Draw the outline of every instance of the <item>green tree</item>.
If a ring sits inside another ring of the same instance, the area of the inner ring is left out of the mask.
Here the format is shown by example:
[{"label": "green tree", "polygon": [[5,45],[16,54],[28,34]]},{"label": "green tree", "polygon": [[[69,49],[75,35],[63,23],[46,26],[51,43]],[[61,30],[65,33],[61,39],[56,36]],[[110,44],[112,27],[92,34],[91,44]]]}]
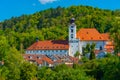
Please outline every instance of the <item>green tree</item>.
[{"label": "green tree", "polygon": [[8,72],[9,74],[9,70],[4,66],[0,66],[0,80],[6,80],[7,79],[7,75],[9,75]]},{"label": "green tree", "polygon": [[2,36],[0,36],[0,47],[1,45],[0,50],[0,61],[4,61],[5,57],[6,56],[9,49],[9,45],[7,40],[6,37]]},{"label": "green tree", "polygon": [[95,52],[94,54],[95,48],[95,43],[92,43],[91,47],[90,45],[90,60],[95,59]]},{"label": "green tree", "polygon": [[18,52],[20,51],[18,51],[13,47],[9,49],[8,54],[5,58],[4,62],[4,66],[8,69],[8,72],[7,79],[11,80],[14,79],[15,80],[20,79],[20,67],[23,61],[22,55]]},{"label": "green tree", "polygon": [[92,46],[88,43],[85,48],[84,46],[83,49],[83,56],[84,56],[89,53],[90,53],[90,46]]},{"label": "green tree", "polygon": [[35,80],[36,79],[37,71],[37,66],[34,64],[32,64],[28,62],[23,62],[21,66],[20,71],[21,72],[20,75],[20,79],[25,80]]},{"label": "green tree", "polygon": [[114,51],[115,49],[115,54],[118,54],[120,51],[120,45],[119,47],[120,43],[120,23],[117,21],[112,24],[114,25],[113,28],[111,28],[110,32],[111,38],[114,42],[114,46],[115,48]]},{"label": "green tree", "polygon": [[80,53],[77,51],[74,55],[74,57],[78,57],[79,59]]}]

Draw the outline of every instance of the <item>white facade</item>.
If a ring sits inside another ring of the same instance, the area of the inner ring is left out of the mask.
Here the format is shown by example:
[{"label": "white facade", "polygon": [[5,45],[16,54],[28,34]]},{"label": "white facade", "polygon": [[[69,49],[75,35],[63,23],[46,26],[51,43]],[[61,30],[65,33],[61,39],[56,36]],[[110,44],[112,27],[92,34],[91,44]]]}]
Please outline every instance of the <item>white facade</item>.
[{"label": "white facade", "polygon": [[79,49],[79,45],[78,44],[79,40],[77,39],[76,38],[76,26],[74,22],[70,24],[69,27],[69,54],[70,56],[74,56],[74,55]]},{"label": "white facade", "polygon": [[26,54],[41,54],[50,55],[57,54],[64,55],[68,55],[68,50],[26,50]]},{"label": "white facade", "polygon": [[106,41],[79,41],[79,52],[82,53],[82,48],[84,47],[88,44],[96,43],[94,44],[96,44],[95,48],[96,50],[100,50],[101,47],[104,51],[104,47],[106,43]]}]

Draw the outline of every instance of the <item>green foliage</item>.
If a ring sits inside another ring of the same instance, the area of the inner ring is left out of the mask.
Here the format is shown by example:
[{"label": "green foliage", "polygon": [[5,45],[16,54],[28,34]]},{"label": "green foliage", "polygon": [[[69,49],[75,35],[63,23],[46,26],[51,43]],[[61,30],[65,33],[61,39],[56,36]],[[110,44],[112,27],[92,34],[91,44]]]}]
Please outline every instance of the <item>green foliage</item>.
[{"label": "green foliage", "polygon": [[89,43],[85,46],[87,47],[83,47],[83,56],[84,56],[89,53],[90,53],[90,44]]},{"label": "green foliage", "polygon": [[55,72],[56,70],[56,72],[60,70],[67,69],[68,69],[68,66],[64,64],[59,64],[61,65],[57,65],[54,69]]},{"label": "green foliage", "polygon": [[7,37],[1,36],[0,37],[0,61],[4,60],[4,59],[7,54],[7,53],[9,46],[8,42],[6,38]]},{"label": "green foliage", "polygon": [[9,69],[8,71],[7,67],[3,66],[0,66],[0,80],[6,80],[8,78],[5,76],[9,75],[8,72],[9,74]]},{"label": "green foliage", "polygon": [[120,62],[120,58],[115,56],[111,57],[103,58],[101,59],[91,60],[82,65],[82,67],[85,71],[87,74],[87,75],[92,76],[96,79],[99,80],[119,80],[120,78],[118,77],[120,74],[119,69],[120,71],[120,65],[119,67]]},{"label": "green foliage", "polygon": [[91,47],[90,45],[90,60],[95,59],[95,52],[94,54],[95,48],[95,43],[92,43]]},{"label": "green foliage", "polygon": [[111,38],[114,42],[115,52],[116,54],[120,52],[120,45],[119,47],[120,43],[120,19],[116,19],[116,20],[113,24],[113,28],[111,28],[110,32]]},{"label": "green foliage", "polygon": [[84,63],[89,61],[89,60],[86,56],[82,56],[81,62],[82,61]]},{"label": "green foliage", "polygon": [[79,57],[80,55],[81,54],[77,51],[74,55],[74,57]]},{"label": "green foliage", "polygon": [[63,65],[60,65],[56,67],[54,68],[56,69],[51,70],[50,68],[46,68],[44,67],[40,69],[39,68],[38,75],[39,80],[95,80],[91,77],[85,75],[87,74],[82,70],[78,68],[80,67],[71,68],[67,66],[62,64]]},{"label": "green foliage", "polygon": [[57,73],[53,71],[49,68],[43,67],[39,69],[38,72],[37,76],[39,80],[55,80],[56,74]]},{"label": "green foliage", "polygon": [[[1,28],[0,34],[6,36],[6,37],[9,41],[8,42],[13,48],[13,46],[15,47],[19,50],[21,50],[21,53],[24,52],[24,48],[25,49],[29,46],[36,41],[36,37],[38,37],[40,41],[41,40],[59,40],[68,39],[68,31],[69,19],[70,21],[71,17],[75,17],[76,19],[77,30],[81,28],[95,28],[100,32],[109,32],[109,30],[113,27],[113,23],[112,22],[116,19],[114,18],[119,16],[119,9],[118,11],[102,10],[100,9],[87,6],[73,6],[66,8],[61,8],[60,6],[54,9],[50,8],[50,9],[39,12],[37,12],[31,15],[23,15],[19,17],[13,17],[9,20],[6,20],[2,22],[0,22],[0,30]],[[21,45],[21,44],[24,44],[22,48]]]},{"label": "green foliage", "polygon": [[[87,47],[83,47],[83,56],[86,56],[86,54],[90,53],[89,59],[91,59],[89,60],[95,59],[95,55],[94,50],[95,52],[95,45],[96,47],[95,43],[89,44],[89,43],[85,46]],[[83,59],[85,59],[84,57]]]},{"label": "green foliage", "polygon": [[8,79],[10,80],[13,79],[15,80],[20,79],[20,65],[22,64],[23,60],[22,55],[13,47],[14,48],[10,48],[8,52],[8,54],[5,58],[4,62],[5,64],[4,65],[8,70],[7,80]]},{"label": "green foliage", "polygon": [[28,62],[23,62],[21,66],[21,70],[20,68],[21,72],[20,75],[20,79],[25,80],[35,80],[36,79],[37,71],[37,66],[35,66],[35,65]]}]

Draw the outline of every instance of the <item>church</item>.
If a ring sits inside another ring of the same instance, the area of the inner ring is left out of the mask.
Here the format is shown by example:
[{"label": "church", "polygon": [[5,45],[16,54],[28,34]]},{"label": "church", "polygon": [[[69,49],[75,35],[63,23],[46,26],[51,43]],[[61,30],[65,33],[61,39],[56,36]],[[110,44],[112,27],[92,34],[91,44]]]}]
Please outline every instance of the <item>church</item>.
[{"label": "church", "polygon": [[26,54],[37,54],[52,55],[56,54],[59,55],[65,55],[74,56],[74,54],[78,51],[81,55],[83,52],[83,47],[85,47],[88,43],[90,44],[95,43],[96,45],[95,50],[102,50],[108,52],[106,51],[111,51],[112,53],[113,49],[113,44],[111,40],[110,42],[110,38],[108,33],[102,33],[102,34],[98,32],[95,28],[82,28],[76,32],[76,27],[75,20],[73,17],[70,21],[69,28],[68,26],[69,32],[69,37],[68,41],[66,40],[51,40],[41,41],[37,41],[31,45],[31,46],[26,49]]}]

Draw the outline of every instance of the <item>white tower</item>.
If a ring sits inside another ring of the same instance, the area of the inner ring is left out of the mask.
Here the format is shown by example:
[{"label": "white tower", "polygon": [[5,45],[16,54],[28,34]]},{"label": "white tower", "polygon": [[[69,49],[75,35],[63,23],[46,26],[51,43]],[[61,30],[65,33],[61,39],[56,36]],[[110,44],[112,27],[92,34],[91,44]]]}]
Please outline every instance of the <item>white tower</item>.
[{"label": "white tower", "polygon": [[80,40],[76,39],[76,26],[74,22],[75,22],[75,19],[73,17],[70,21],[69,30],[69,54],[70,56],[74,56],[74,55],[78,50],[78,41]]}]

